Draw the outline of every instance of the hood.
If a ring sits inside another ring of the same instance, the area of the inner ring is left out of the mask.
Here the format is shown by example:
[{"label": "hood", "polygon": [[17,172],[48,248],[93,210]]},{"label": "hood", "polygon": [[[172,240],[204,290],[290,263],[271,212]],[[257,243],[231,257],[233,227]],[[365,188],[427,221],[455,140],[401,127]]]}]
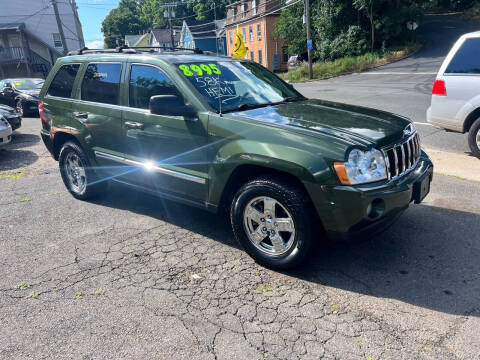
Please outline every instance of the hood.
[{"label": "hood", "polygon": [[6,105],[0,105],[0,115],[2,115],[6,117],[9,117],[13,115],[13,116],[17,116],[17,114],[14,108],[11,107]]},{"label": "hood", "polygon": [[393,143],[404,137],[404,131],[411,122],[406,118],[383,111],[321,100],[312,99],[301,101],[231,113],[235,116],[266,123],[300,131],[312,135],[319,134],[333,136],[340,138],[351,145],[358,145],[367,147],[373,144],[380,147]]},{"label": "hood", "polygon": [[24,94],[36,97],[38,97],[40,93],[41,89],[33,89],[29,90],[22,90],[21,93]]}]

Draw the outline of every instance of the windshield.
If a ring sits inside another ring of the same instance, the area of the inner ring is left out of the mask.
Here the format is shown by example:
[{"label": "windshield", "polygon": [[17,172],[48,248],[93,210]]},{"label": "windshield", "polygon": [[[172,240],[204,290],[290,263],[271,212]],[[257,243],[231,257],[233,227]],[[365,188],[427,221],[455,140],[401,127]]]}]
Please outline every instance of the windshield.
[{"label": "windshield", "polygon": [[221,61],[219,62],[197,63],[191,63],[177,64],[180,71],[209,103],[211,107],[218,111],[220,110],[220,102],[222,112],[241,108],[258,107],[285,101],[292,101],[304,99],[297,91],[290,87],[271,72],[252,62],[242,61]]},{"label": "windshield", "polygon": [[15,79],[11,81],[14,83],[16,89],[20,90],[24,90],[41,89],[43,85],[44,81],[43,79]]}]

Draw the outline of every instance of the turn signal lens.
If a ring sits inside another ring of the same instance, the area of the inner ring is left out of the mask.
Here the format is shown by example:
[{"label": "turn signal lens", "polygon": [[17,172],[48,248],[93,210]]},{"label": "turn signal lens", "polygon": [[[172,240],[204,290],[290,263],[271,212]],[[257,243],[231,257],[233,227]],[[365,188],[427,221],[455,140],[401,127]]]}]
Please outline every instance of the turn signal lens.
[{"label": "turn signal lens", "polygon": [[446,91],[445,82],[442,80],[435,80],[434,85],[433,83],[432,94],[435,95],[446,96]]},{"label": "turn signal lens", "polygon": [[39,115],[41,120],[42,126],[44,123],[43,115],[44,105],[42,101],[38,101],[38,107]]},{"label": "turn signal lens", "polygon": [[345,164],[342,162],[334,162],[334,167],[338,177],[340,181],[343,185],[349,185],[350,183],[349,176],[348,178],[347,172],[345,168]]}]

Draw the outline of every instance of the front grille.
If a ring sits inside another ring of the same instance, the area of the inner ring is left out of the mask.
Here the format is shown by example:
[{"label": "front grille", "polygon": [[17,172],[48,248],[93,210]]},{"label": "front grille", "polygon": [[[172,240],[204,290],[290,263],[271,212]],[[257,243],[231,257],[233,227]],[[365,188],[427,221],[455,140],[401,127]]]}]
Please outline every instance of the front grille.
[{"label": "front grille", "polygon": [[402,176],[414,168],[417,163],[421,153],[420,139],[418,134],[414,134],[406,140],[399,144],[397,144],[391,148],[384,150],[386,157],[388,179],[391,180]]}]

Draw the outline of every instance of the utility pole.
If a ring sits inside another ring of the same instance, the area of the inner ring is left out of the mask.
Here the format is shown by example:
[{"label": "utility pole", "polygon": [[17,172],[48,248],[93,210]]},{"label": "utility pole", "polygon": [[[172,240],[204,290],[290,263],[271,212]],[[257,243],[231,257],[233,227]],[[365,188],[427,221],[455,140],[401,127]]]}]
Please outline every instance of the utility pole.
[{"label": "utility pole", "polygon": [[170,31],[171,43],[171,47],[174,48],[174,38],[172,26],[172,22],[171,21],[172,15],[175,16],[174,12],[173,14],[173,9],[171,6],[167,6],[167,10],[164,13],[164,17],[168,17],[169,27]]},{"label": "utility pole", "polygon": [[58,30],[61,38],[63,49],[63,55],[67,55],[68,51],[68,49],[65,37],[63,30],[63,28],[59,14],[57,4],[57,0],[52,0],[51,3],[52,3],[56,19]]},{"label": "utility pole", "polygon": [[308,63],[308,67],[309,79],[313,79],[312,60],[312,52],[313,46],[311,38],[310,17],[310,9],[309,0],[304,0],[305,2],[305,16],[307,41]]}]

